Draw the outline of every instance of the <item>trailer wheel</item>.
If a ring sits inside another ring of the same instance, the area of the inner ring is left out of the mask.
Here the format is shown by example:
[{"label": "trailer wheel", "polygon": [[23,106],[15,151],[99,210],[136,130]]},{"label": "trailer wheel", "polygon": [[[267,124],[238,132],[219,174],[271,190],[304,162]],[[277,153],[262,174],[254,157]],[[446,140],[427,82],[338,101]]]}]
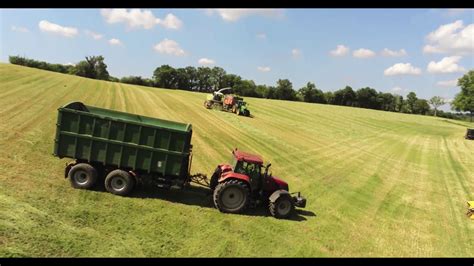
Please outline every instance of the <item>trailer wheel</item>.
[{"label": "trailer wheel", "polygon": [[119,195],[122,196],[128,195],[133,189],[135,185],[135,180],[129,173],[125,171],[120,169],[117,169],[112,171],[106,176],[105,181],[105,187],[107,191],[113,194]]},{"label": "trailer wheel", "polygon": [[220,211],[224,213],[240,213],[244,211],[247,207],[249,202],[249,190],[247,184],[242,181],[238,180],[231,180],[218,184],[215,190],[213,195],[214,203],[215,207]]},{"label": "trailer wheel", "polygon": [[279,219],[285,219],[291,216],[294,212],[295,208],[293,200],[290,195],[286,194],[282,194],[274,201],[270,200],[269,206],[269,210],[272,216]]},{"label": "trailer wheel", "polygon": [[96,183],[98,174],[97,175],[97,170],[92,166],[90,164],[84,163],[79,163],[71,168],[68,174],[72,187],[79,189],[89,189],[93,187]]}]

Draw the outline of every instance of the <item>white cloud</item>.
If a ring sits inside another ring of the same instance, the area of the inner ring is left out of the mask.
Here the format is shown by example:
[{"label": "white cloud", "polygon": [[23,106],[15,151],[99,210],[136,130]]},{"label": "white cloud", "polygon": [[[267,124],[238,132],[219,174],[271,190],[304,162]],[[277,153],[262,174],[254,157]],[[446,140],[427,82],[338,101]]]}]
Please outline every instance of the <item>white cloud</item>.
[{"label": "white cloud", "polygon": [[270,67],[266,66],[261,66],[257,67],[257,70],[263,72],[268,72],[272,69]]},{"label": "white cloud", "polygon": [[464,67],[460,66],[456,63],[461,59],[461,56],[452,56],[450,57],[444,57],[441,61],[437,62],[433,61],[430,62],[427,67],[427,71],[430,73],[449,73],[462,72],[466,71]]},{"label": "white cloud", "polygon": [[96,40],[98,40],[102,38],[103,36],[102,34],[96,33],[92,31],[88,30],[83,31],[85,32],[85,34],[91,37]]},{"label": "white cloud", "polygon": [[421,73],[421,69],[416,67],[414,67],[409,63],[398,63],[388,68],[384,71],[384,75],[388,76],[401,75],[420,75]]},{"label": "white cloud", "polygon": [[283,17],[283,10],[279,9],[243,9],[233,8],[231,9],[210,9],[206,10],[206,15],[211,15],[216,12],[223,20],[228,21],[234,22],[244,17],[255,15],[255,16],[274,17]]},{"label": "white cloud", "polygon": [[349,51],[349,48],[343,45],[337,45],[337,48],[334,50],[330,51],[330,54],[334,56],[342,56],[346,55]]},{"label": "white cloud", "polygon": [[292,49],[291,53],[294,58],[301,56],[302,53],[301,50],[294,48],[296,49]]},{"label": "white cloud", "polygon": [[122,45],[122,43],[119,39],[113,38],[108,41],[110,45]]},{"label": "white cloud", "polygon": [[186,53],[179,45],[176,41],[165,38],[164,40],[154,46],[154,50],[160,53],[178,56],[182,56],[186,55]]},{"label": "white cloud", "polygon": [[24,33],[28,33],[30,31],[25,27],[16,26],[12,25],[11,28],[12,31]]},{"label": "white cloud", "polygon": [[357,50],[356,49],[353,53],[353,56],[357,58],[367,58],[374,57],[376,53],[371,50],[362,48]]},{"label": "white cloud", "polygon": [[266,39],[267,37],[265,33],[260,33],[256,35],[257,38],[262,39]]},{"label": "white cloud", "polygon": [[69,62],[64,65],[74,66],[75,64],[71,62]]},{"label": "white cloud", "polygon": [[173,14],[169,13],[170,14],[167,14],[164,20],[157,19],[157,24],[159,24],[169,29],[177,29],[181,28],[183,24],[181,20]]},{"label": "white cloud", "polygon": [[179,29],[183,24],[181,20],[172,14],[170,13],[166,15],[165,19],[156,18],[150,10],[132,9],[129,10],[125,9],[102,9],[101,14],[105,19],[107,23],[111,24],[118,23],[125,23],[129,29],[140,28],[147,29],[151,29],[157,24],[158,24],[168,29]]},{"label": "white cloud", "polygon": [[407,90],[397,86],[393,88],[392,87],[391,91],[398,94],[399,93],[406,92]]},{"label": "white cloud", "polygon": [[44,32],[50,32],[52,33],[61,35],[65,37],[73,37],[77,35],[79,31],[75,28],[71,27],[66,27],[43,20],[41,21],[40,21],[38,25],[40,30]]},{"label": "white cloud", "polygon": [[198,60],[198,63],[202,65],[211,65],[215,64],[215,60],[210,59],[206,58],[202,58]]},{"label": "white cloud", "polygon": [[457,85],[458,80],[456,79],[453,80],[439,81],[435,84],[438,86],[445,87],[456,87]]},{"label": "white cloud", "polygon": [[474,23],[464,26],[462,20],[458,20],[453,23],[442,25],[437,29],[426,36],[427,43],[423,48],[423,53],[446,53],[463,55],[464,54],[470,54],[474,53]]},{"label": "white cloud", "polygon": [[387,48],[384,48],[384,49],[381,53],[382,56],[393,57],[399,57],[407,55],[406,51],[403,49],[398,50],[400,51],[394,51]]}]

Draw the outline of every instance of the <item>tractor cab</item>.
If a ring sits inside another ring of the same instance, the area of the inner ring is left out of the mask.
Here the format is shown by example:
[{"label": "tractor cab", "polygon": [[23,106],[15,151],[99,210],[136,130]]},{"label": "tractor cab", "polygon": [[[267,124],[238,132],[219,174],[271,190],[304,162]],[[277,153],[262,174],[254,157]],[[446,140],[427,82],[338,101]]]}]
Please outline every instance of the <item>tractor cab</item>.
[{"label": "tractor cab", "polygon": [[[268,168],[263,166],[263,160],[258,156],[236,150],[234,150],[231,165],[233,169],[233,172],[249,176],[249,179],[252,191],[256,191],[262,187],[263,183],[262,181],[266,178]],[[264,172],[262,172],[262,168],[264,168]]]}]

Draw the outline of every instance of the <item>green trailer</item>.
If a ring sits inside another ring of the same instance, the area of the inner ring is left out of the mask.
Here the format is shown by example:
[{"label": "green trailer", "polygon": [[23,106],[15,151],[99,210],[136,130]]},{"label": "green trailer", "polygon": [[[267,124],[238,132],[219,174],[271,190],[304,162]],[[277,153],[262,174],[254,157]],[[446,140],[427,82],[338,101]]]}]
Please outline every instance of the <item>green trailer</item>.
[{"label": "green trailer", "polygon": [[67,164],[65,171],[65,177],[69,177],[73,187],[86,189],[94,186],[101,177],[105,177],[105,187],[110,192],[121,195],[126,195],[131,191],[137,182],[151,181],[160,187],[183,186],[191,181],[190,169],[192,154],[191,138],[192,134],[192,125],[106,109],[85,105],[80,102],[73,102],[59,108],[58,114],[56,135],[54,145],[54,155],[60,158],[73,158],[73,162]]}]

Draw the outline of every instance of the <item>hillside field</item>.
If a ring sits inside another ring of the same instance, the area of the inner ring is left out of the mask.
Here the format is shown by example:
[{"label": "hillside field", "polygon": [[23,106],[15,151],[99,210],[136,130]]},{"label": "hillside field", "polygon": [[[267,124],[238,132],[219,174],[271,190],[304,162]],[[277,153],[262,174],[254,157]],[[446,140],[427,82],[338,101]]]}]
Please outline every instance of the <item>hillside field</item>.
[{"label": "hillside field", "polygon": [[[100,81],[1,63],[0,71],[0,257],[288,257],[474,257],[474,222],[465,216],[467,200],[474,200],[474,142],[463,138],[469,123],[432,117],[337,106],[252,98],[246,98],[254,118],[240,117],[235,114],[206,109],[202,106],[207,94],[183,91],[152,88]],[[64,177],[64,166],[69,160],[52,156],[57,108],[72,101],[81,101],[86,104],[193,124],[193,173],[201,172],[210,175],[218,163],[229,161],[233,147],[259,154],[271,164],[273,174],[287,181],[291,191],[301,191],[309,203],[291,220],[279,220],[270,216],[266,210],[258,209],[242,215],[223,214],[214,208],[210,196],[197,186],[189,191],[168,191],[150,188],[139,188],[129,197],[115,196],[99,188],[91,191],[73,189]]]}]

